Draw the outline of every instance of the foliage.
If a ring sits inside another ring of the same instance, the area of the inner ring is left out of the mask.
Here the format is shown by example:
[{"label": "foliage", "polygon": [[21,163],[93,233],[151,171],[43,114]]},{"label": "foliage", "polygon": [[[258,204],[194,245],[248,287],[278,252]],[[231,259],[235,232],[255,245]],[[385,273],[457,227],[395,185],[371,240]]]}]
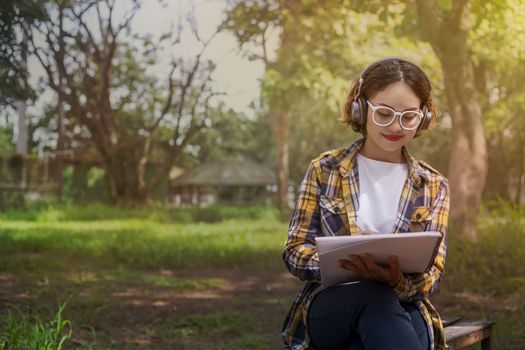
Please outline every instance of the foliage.
[{"label": "foliage", "polygon": [[[525,97],[525,67],[523,63],[525,59],[525,2],[518,0],[508,0],[504,1],[473,1],[473,11],[475,25],[471,33],[470,38],[473,56],[477,63],[477,74],[478,88],[485,115],[484,122],[488,146],[489,170],[485,192],[485,197],[492,199],[499,197],[519,202],[519,192],[517,182],[522,181],[525,174],[525,119],[520,117],[525,111],[524,107]],[[525,192],[524,188],[521,193]]]},{"label": "foliage", "polygon": [[447,258],[447,271],[445,280],[446,289],[454,291],[461,291],[466,289],[481,293],[494,293],[500,295],[525,293],[525,266],[519,262],[525,260],[525,206],[518,206],[500,201],[496,203],[486,203],[479,217],[478,224],[479,235],[477,243],[470,241],[452,229],[449,239]]},{"label": "foliage", "polygon": [[48,223],[77,221],[81,222],[119,220],[149,220],[159,223],[178,223],[185,224],[202,222],[211,223],[237,219],[244,220],[275,220],[280,217],[278,211],[273,207],[264,205],[239,207],[216,204],[205,208],[192,207],[188,208],[167,208],[161,205],[152,205],[148,208],[122,208],[100,203],[91,203],[84,205],[59,204],[53,201],[27,202],[23,208],[9,208],[0,213],[0,220],[7,221],[19,221]]},{"label": "foliage", "polygon": [[14,145],[11,140],[12,140],[12,133],[10,129],[0,128],[0,156],[4,156],[9,155],[14,151]]},{"label": "foliage", "polygon": [[59,350],[63,349],[65,344],[71,338],[72,332],[70,320],[64,320],[62,314],[67,303],[62,303],[53,319],[49,320],[42,319],[38,314],[30,313],[28,314],[14,315],[10,312],[0,320],[0,350],[27,350],[31,349],[38,350]]},{"label": "foliage", "polygon": [[[289,151],[291,179],[296,182],[301,180],[309,160],[326,150],[346,146],[359,136],[338,123],[339,107],[351,83],[370,62],[385,56],[404,56],[422,65],[433,83],[434,95],[442,111],[443,121],[439,128],[414,141],[412,148],[416,156],[425,160],[446,174],[453,141],[449,115],[445,103],[445,93],[440,61],[419,34],[417,8],[412,1],[325,1],[322,6],[314,2],[301,0],[288,1],[260,0],[256,1],[231,1],[226,14],[228,19],[222,27],[235,35],[241,50],[248,59],[265,61],[266,70],[261,82],[261,105],[252,105],[257,118],[252,119],[219,105],[205,111],[205,97],[198,94],[201,87],[213,94],[221,93],[202,86],[210,77],[216,65],[198,57],[187,60],[175,56],[172,75],[166,74],[166,79],[157,79],[151,73],[170,45],[179,45],[181,40],[177,31],[158,38],[151,35],[137,35],[130,24],[112,22],[116,29],[120,23],[124,28],[115,39],[116,43],[108,75],[108,99],[115,120],[102,130],[114,129],[118,141],[113,154],[124,171],[115,177],[125,179],[129,188],[138,189],[141,183],[137,170],[145,159],[150,170],[144,171],[143,180],[150,184],[157,173],[166,177],[167,171],[155,171],[166,164],[166,157],[175,157],[177,165],[191,165],[205,160],[244,156],[272,165],[276,158],[276,142],[271,136],[271,126],[277,124],[276,114],[287,112],[290,124]],[[477,94],[483,110],[488,149],[489,170],[484,198],[502,197],[516,201],[525,169],[525,119],[521,118],[525,97],[524,39],[525,4],[522,0],[488,1],[471,0],[472,29],[469,34],[470,54],[475,67]],[[109,115],[93,109],[104,105],[98,94],[89,95],[89,88],[104,86],[103,65],[92,57],[89,50],[103,54],[112,46],[97,36],[89,39],[92,24],[69,26],[87,19],[78,15],[81,8],[93,15],[95,5],[73,1],[64,7],[66,29],[77,28],[63,44],[66,51],[67,71],[73,79],[63,92],[69,95],[70,89],[81,91],[78,101],[83,110],[102,120]],[[58,29],[58,2],[46,4],[47,14],[35,2],[10,0],[2,2],[1,21],[2,39],[12,44],[1,45],[6,51],[1,53],[12,63],[20,61],[21,39],[20,25],[23,20],[43,30],[46,17],[55,16],[50,29],[56,34]],[[79,111],[71,109],[72,100],[68,100],[66,134],[72,148],[106,143],[93,142],[96,128],[90,127]],[[36,135],[55,135],[56,100],[41,113],[32,117],[29,133]],[[191,111],[194,107],[199,113],[201,130],[186,140],[181,136],[189,130]],[[169,99],[170,81],[174,90],[172,107],[153,133],[148,131],[156,122]],[[54,147],[52,139],[39,137],[32,140],[33,150],[49,150]],[[0,152],[11,151],[10,134],[2,131],[0,135]],[[65,190],[75,200],[84,200],[86,195],[72,185]],[[453,1],[437,1],[439,15],[451,10]],[[102,24],[107,25],[110,14],[104,4],[110,2],[100,2]],[[59,63],[48,55],[52,76],[56,81]],[[191,88],[183,89],[200,58]],[[7,91],[17,92],[8,82],[2,96],[9,99]],[[54,35],[55,46],[59,46],[60,36]],[[98,190],[110,188],[108,182]],[[189,21],[191,31],[198,29]]]},{"label": "foliage", "polygon": [[91,167],[88,165],[76,164],[73,166],[66,166],[64,172],[64,182],[62,192],[62,201],[80,204],[93,202],[102,203],[109,203],[110,199],[107,190],[107,181],[104,169],[97,167]]},{"label": "foliage", "polygon": [[[235,33],[241,45],[250,57],[262,57],[256,54],[264,37],[268,41],[280,31],[280,42],[274,58],[270,57],[262,83],[263,114],[267,114],[271,123],[276,123],[272,116],[274,106],[280,106],[290,113],[290,160],[290,177],[297,182],[301,180],[309,160],[328,149],[347,146],[360,136],[338,123],[340,106],[352,82],[369,63],[381,57],[398,55],[402,51],[404,56],[422,65],[433,80],[438,102],[442,99],[440,66],[429,45],[398,34],[396,30],[404,20],[403,11],[408,9],[402,4],[389,5],[387,12],[364,11],[360,8],[353,9],[350,2],[328,1],[323,6],[307,1],[280,2],[266,1],[245,2],[239,0],[229,11],[229,29]],[[439,138],[435,137],[429,142],[417,143],[422,155],[430,158],[441,149],[440,159],[449,155],[439,147],[448,139],[441,138],[439,144],[431,141]],[[286,30],[286,38],[282,35]]]},{"label": "foliage", "polygon": [[222,160],[240,158],[247,158],[252,159],[261,163],[269,163],[274,152],[273,145],[270,135],[270,126],[267,120],[258,115],[253,118],[249,118],[232,110],[214,114],[211,127],[204,130],[194,139],[194,143],[198,149],[198,156],[194,158],[194,162],[201,162]]},{"label": "foliage", "polygon": [[0,80],[2,83],[0,86],[0,107],[4,107],[8,105],[13,105],[15,100],[21,99],[34,98],[34,92],[25,82],[28,76],[27,70],[23,63],[22,57],[27,54],[27,47],[23,46],[22,32],[25,27],[38,20],[46,20],[47,16],[40,1],[32,0],[5,0],[0,3]]}]

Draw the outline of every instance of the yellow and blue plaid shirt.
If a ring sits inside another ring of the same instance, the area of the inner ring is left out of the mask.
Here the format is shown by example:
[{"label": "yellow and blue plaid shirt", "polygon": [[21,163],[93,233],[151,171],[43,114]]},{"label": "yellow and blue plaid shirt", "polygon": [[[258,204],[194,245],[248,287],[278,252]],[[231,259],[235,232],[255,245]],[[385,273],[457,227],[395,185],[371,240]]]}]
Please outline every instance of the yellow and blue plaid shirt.
[{"label": "yellow and blue plaid shirt", "polygon": [[[312,299],[321,289],[319,258],[315,243],[315,237],[322,236],[352,235],[358,231],[356,214],[359,207],[359,181],[356,155],[366,139],[360,139],[347,148],[327,151],[312,161],[301,184],[290,225],[283,255],[284,262],[293,275],[306,282],[294,301],[284,323],[282,333],[285,344],[294,350],[312,349],[306,326],[307,313]],[[419,274],[404,274],[394,290],[400,300],[413,302],[419,309],[427,325],[431,342],[431,349],[446,349],[443,327],[440,316],[428,299],[437,286],[443,272],[446,253],[446,237],[448,229],[449,191],[448,180],[424,162],[415,160],[404,147],[403,152],[408,165],[408,177],[402,191],[393,233],[406,233],[420,231],[438,231],[443,235],[433,263],[427,272]]]}]

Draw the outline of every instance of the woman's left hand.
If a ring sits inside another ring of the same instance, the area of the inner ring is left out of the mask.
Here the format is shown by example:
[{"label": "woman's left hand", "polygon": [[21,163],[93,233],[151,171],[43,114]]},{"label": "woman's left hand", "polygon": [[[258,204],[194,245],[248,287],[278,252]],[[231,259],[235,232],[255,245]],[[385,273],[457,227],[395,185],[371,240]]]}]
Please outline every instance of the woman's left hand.
[{"label": "woman's left hand", "polygon": [[384,267],[375,263],[369,254],[364,254],[354,255],[350,255],[348,259],[342,259],[338,260],[338,263],[341,268],[354,272],[360,277],[364,279],[375,280],[385,283],[392,287],[396,285],[401,280],[401,272],[399,262],[397,256],[389,256],[389,267]]}]

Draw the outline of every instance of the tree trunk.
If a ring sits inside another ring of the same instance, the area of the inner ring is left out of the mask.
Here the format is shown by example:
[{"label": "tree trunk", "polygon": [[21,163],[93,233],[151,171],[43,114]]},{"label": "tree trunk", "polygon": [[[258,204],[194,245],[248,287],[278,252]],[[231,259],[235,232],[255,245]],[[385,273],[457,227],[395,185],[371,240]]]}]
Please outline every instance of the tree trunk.
[{"label": "tree trunk", "polygon": [[[58,74],[58,94],[57,92],[58,100],[57,109],[58,113],[57,128],[58,138],[57,136],[56,154],[54,170],[54,178],[57,184],[57,195],[60,200],[62,198],[64,177],[63,178],[64,166],[65,136],[65,126],[64,122],[65,118],[64,97],[64,78],[62,73],[59,69]],[[63,25],[63,10],[61,6],[60,10],[59,23],[60,36],[61,40],[59,40],[59,48],[60,56],[64,57],[65,53],[65,49]]]},{"label": "tree trunk", "polygon": [[24,155],[27,154],[28,138],[27,118],[26,116],[27,106],[25,101],[19,100],[21,101],[17,101],[18,121],[18,133],[16,147],[16,153]]},{"label": "tree trunk", "polygon": [[485,183],[487,171],[487,149],[482,120],[482,111],[477,95],[474,72],[474,66],[470,57],[468,43],[468,34],[471,28],[470,17],[470,1],[458,1],[453,4],[453,9],[441,17],[435,1],[423,0],[417,0],[420,24],[427,38],[440,60],[442,65],[449,112],[452,118],[453,130],[453,144],[448,177],[451,190],[451,208],[450,217],[460,232],[474,239],[476,238],[476,218],[480,208],[481,196]]},{"label": "tree trunk", "polygon": [[521,150],[519,160],[519,165],[518,169],[517,182],[515,198],[515,202],[518,207],[521,204],[522,190],[523,183],[525,179],[525,146],[522,141],[521,143],[520,141],[520,148]]},{"label": "tree trunk", "polygon": [[[288,201],[289,169],[289,154],[290,114],[292,95],[291,91],[287,90],[282,92],[273,102],[272,123],[272,127],[275,136],[277,149],[276,169],[277,191],[277,203],[280,210],[285,214],[289,214],[290,207]],[[295,54],[293,51],[297,44],[297,33],[296,24],[297,18],[300,8],[300,3],[296,0],[287,0],[283,2],[283,7],[287,13],[283,21],[278,58],[275,64],[274,68],[280,72],[285,79],[294,74],[294,62],[293,58]]]},{"label": "tree trunk", "polygon": [[[57,184],[57,195],[60,199],[62,197],[63,189],[63,180],[64,162],[65,140],[65,128],[64,121],[65,117],[64,102],[62,99],[62,94],[58,93],[58,103],[57,107],[58,113],[58,122],[57,129],[58,135],[55,155],[56,153],[54,172],[54,178]],[[60,89],[63,90],[63,84],[60,84]]]},{"label": "tree trunk", "polygon": [[[27,113],[27,105],[25,100],[21,100],[16,103],[18,114],[18,134],[16,146],[16,154],[26,155],[28,150],[28,138]],[[28,42],[26,25],[24,25],[22,30],[23,34],[22,45],[22,52],[21,56],[22,60],[21,68],[25,71],[27,70],[27,48]],[[24,91],[27,87],[27,81],[23,80],[21,86],[24,86]]]},{"label": "tree trunk", "polygon": [[99,148],[99,154],[106,154],[103,164],[106,172],[106,176],[110,187],[110,198],[115,204],[127,206],[131,205],[142,206],[146,206],[150,200],[151,191],[155,188],[144,187],[140,187],[139,183],[145,179],[138,179],[136,170],[138,166],[134,162],[135,159],[126,154],[133,151],[126,149],[121,152],[101,152]]},{"label": "tree trunk", "polygon": [[288,195],[289,171],[289,117],[288,112],[281,108],[277,108],[276,113],[273,115],[272,122],[274,134],[276,138],[277,153],[276,166],[277,196],[277,203],[280,210],[285,211],[289,210]]}]

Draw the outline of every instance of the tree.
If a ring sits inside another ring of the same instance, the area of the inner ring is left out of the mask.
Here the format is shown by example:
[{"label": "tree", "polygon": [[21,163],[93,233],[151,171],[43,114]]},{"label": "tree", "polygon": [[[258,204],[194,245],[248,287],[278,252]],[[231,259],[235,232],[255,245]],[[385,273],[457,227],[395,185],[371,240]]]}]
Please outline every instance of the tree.
[{"label": "tree", "polygon": [[472,238],[476,238],[476,219],[480,206],[482,192],[484,188],[487,174],[487,148],[484,130],[482,108],[476,86],[476,70],[473,61],[469,41],[469,37],[473,24],[472,6],[471,1],[466,0],[456,1],[446,8],[440,7],[436,1],[422,0],[416,0],[420,25],[425,38],[429,41],[440,59],[442,66],[449,111],[452,117],[453,125],[453,144],[448,177],[451,185],[451,217],[461,232]]},{"label": "tree", "polygon": [[[202,59],[202,55],[210,40],[201,41],[202,50],[190,63],[181,56],[173,58],[167,81],[159,83],[157,78],[148,74],[148,69],[157,59],[158,46],[149,36],[141,37],[131,34],[130,23],[140,7],[136,1],[120,23],[116,23],[114,12],[115,0],[83,2],[61,2],[46,5],[53,22],[39,22],[34,26],[30,40],[33,53],[45,69],[48,85],[57,93],[59,101],[64,103],[64,117],[68,119],[81,141],[88,141],[98,152],[108,180],[110,196],[114,202],[147,203],[154,189],[168,176],[169,170],[193,137],[204,128],[210,126],[209,113],[211,100],[217,93],[211,91],[209,87],[214,65]],[[161,43],[171,39],[176,46],[180,41],[179,33],[174,39],[169,34],[161,37]]]},{"label": "tree", "polygon": [[522,196],[522,189],[525,182],[525,120],[520,116],[524,114],[525,88],[525,49],[524,43],[525,3],[520,0],[507,0],[505,1],[476,1],[472,3],[472,14],[475,19],[471,34],[470,49],[475,64],[476,86],[479,94],[483,112],[488,151],[488,165],[487,181],[484,193],[484,199],[502,199],[519,204]]},{"label": "tree", "polygon": [[[302,177],[309,159],[330,148],[346,146],[359,136],[337,123],[340,105],[351,82],[369,63],[378,58],[395,55],[399,47],[405,48],[406,55],[434,64],[429,45],[420,45],[404,38],[397,38],[392,30],[386,31],[384,22],[376,14],[351,10],[350,1],[324,1],[322,6],[314,2],[298,1],[248,1],[236,2],[229,11],[228,28],[235,33],[241,47],[249,58],[263,61],[267,69],[262,80],[262,101],[276,141],[277,164],[276,169],[279,179],[281,208],[287,205],[286,191],[284,180],[289,172],[294,180],[299,181]],[[278,32],[278,48],[275,53],[269,50],[273,43],[272,38]],[[392,22],[400,22],[399,17]],[[291,164],[288,159],[294,160]]]},{"label": "tree", "polygon": [[[298,9],[299,1],[292,0],[283,2],[279,7],[272,1],[264,1],[236,2],[229,11],[229,18],[225,26],[234,32],[241,46],[254,42],[260,45],[261,52],[257,54],[249,51],[248,55],[252,60],[259,59],[263,61],[268,71],[286,77],[289,73],[290,60],[283,58],[292,57],[290,50],[293,46],[293,18]],[[269,120],[276,145],[276,154],[275,171],[277,182],[277,206],[284,211],[288,210],[289,152],[290,117],[288,107],[290,100],[291,91],[283,91],[282,84],[270,85],[265,90],[265,101],[269,107],[268,114]],[[275,24],[281,27],[280,43],[277,55],[282,59],[271,60],[267,48],[267,38],[268,32]]]},{"label": "tree", "polygon": [[33,89],[28,85],[27,80],[28,75],[27,66],[27,36],[28,26],[36,20],[46,21],[46,16],[41,3],[37,1],[5,0],[0,5],[0,81],[2,81],[0,88],[0,109],[9,106],[16,107],[18,114],[18,127],[16,151],[19,154],[26,154],[28,150],[28,128],[26,115],[28,99],[34,100],[35,96]]}]

